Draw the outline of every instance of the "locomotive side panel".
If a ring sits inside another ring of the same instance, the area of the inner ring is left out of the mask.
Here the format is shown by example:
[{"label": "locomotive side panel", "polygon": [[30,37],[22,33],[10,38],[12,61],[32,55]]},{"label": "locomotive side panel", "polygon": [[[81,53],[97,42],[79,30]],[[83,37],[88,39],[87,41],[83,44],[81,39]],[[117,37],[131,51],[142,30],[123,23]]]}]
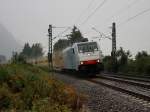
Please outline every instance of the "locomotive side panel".
[{"label": "locomotive side panel", "polygon": [[68,48],[63,51],[64,68],[65,69],[75,69],[75,64],[74,59],[75,61],[75,56],[73,55],[75,55],[73,51],[72,47],[70,47]]}]

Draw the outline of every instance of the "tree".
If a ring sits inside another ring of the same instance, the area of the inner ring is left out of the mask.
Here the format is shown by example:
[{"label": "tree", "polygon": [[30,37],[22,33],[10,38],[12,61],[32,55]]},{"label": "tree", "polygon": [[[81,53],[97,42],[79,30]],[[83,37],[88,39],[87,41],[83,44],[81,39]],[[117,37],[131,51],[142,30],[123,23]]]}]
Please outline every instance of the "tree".
[{"label": "tree", "polygon": [[126,65],[128,61],[128,58],[131,56],[130,51],[127,51],[127,52],[123,50],[123,48],[121,46],[120,48],[116,53],[116,55],[118,59],[119,64],[122,65]]},{"label": "tree", "polygon": [[113,58],[110,56],[105,56],[103,60],[104,66],[106,71],[117,72],[118,72],[118,70],[122,72],[126,72],[125,71],[127,68],[129,58],[131,55],[129,51],[124,51],[122,47],[120,47],[120,49],[116,51],[116,57],[117,59],[115,64],[113,64]]},{"label": "tree", "polygon": [[54,45],[54,51],[60,51],[64,49],[68,46],[69,46],[69,41],[66,39],[59,39]]},{"label": "tree", "polygon": [[31,48],[29,44],[30,43],[25,43],[24,47],[21,53],[21,55],[22,55],[27,58],[30,58],[32,49]]},{"label": "tree", "polygon": [[110,72],[112,71],[112,57],[110,56],[105,56],[103,59],[104,66],[104,70]]},{"label": "tree", "polygon": [[12,59],[12,60],[15,64],[17,62],[21,63],[19,62],[24,63],[28,62],[27,61],[27,60],[32,59],[34,59],[35,57],[36,61],[39,57],[43,56],[44,52],[43,54],[43,49],[40,43],[36,43],[31,46],[33,47],[30,47],[29,43],[25,43],[24,47],[21,53],[13,52]]},{"label": "tree", "polygon": [[136,59],[136,60],[141,58],[144,57],[148,57],[148,53],[145,51],[141,51],[143,52],[138,52],[135,57]]},{"label": "tree", "polygon": [[149,74],[150,72],[150,55],[147,55],[149,54],[145,51],[141,51],[140,53],[139,51],[135,57],[136,61],[135,59],[136,68],[136,72],[141,73],[145,73]]},{"label": "tree", "polygon": [[21,52],[20,54],[16,52],[13,52],[12,55],[12,60],[11,58],[12,62],[13,63],[26,63],[26,58]]},{"label": "tree", "polygon": [[[69,40],[71,43],[72,44],[77,42],[81,42],[86,39],[82,36],[82,35],[79,29],[78,30],[76,26],[74,26],[70,35]],[[88,42],[88,39],[87,40]]]},{"label": "tree", "polygon": [[116,52],[117,60],[118,68],[120,71],[124,71],[128,68],[125,67],[127,66],[129,57],[131,57],[130,51],[124,51],[122,47],[120,47],[120,49]]},{"label": "tree", "polygon": [[31,56],[32,58],[36,58],[36,59],[40,57],[44,54],[43,51],[43,49],[40,43],[35,43],[37,44],[33,44],[31,50]]},{"label": "tree", "polygon": [[72,30],[71,34],[68,35],[68,39],[59,39],[54,45],[54,51],[60,51],[64,49],[70,45],[74,44],[72,43],[80,42],[84,42],[88,41],[88,39],[83,37],[79,29],[78,30],[76,26],[74,26]]}]

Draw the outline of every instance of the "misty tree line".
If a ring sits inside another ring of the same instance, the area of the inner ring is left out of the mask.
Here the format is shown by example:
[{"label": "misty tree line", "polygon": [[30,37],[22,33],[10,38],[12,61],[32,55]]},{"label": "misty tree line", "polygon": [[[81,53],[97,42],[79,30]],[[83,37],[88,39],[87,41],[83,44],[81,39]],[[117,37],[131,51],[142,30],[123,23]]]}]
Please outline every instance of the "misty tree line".
[{"label": "misty tree line", "polygon": [[21,53],[19,54],[22,55],[28,59],[38,58],[42,56],[43,56],[44,52],[43,54],[43,49],[40,43],[36,43],[34,44],[30,47],[29,43],[25,43],[24,47]]},{"label": "misty tree line", "polygon": [[43,49],[40,43],[36,43],[31,46],[30,47],[29,43],[25,43],[25,44],[21,52],[20,53],[14,52],[13,51],[13,55],[12,58],[13,62],[19,61],[17,62],[25,62],[30,59],[35,59],[36,60],[40,57],[42,57],[44,53],[43,50]]},{"label": "misty tree line", "polygon": [[105,56],[103,60],[104,65],[105,69],[105,71],[112,72],[118,72],[122,73],[135,74],[135,75],[140,74],[150,74],[150,54],[149,54],[145,51],[138,52],[135,56],[135,59],[131,58],[132,55],[131,55],[130,51],[126,51],[121,47],[118,51],[117,49],[116,55],[117,61],[115,71],[114,69],[112,65],[113,65],[112,62],[112,57],[110,56]]}]

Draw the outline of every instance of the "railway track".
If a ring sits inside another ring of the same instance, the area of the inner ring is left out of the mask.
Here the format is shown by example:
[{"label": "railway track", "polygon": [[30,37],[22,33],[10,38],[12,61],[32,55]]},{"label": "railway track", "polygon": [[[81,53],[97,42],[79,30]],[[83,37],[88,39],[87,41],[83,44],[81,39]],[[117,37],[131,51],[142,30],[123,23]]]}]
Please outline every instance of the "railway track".
[{"label": "railway track", "polygon": [[[93,83],[99,84],[112,89],[126,94],[130,95],[143,100],[146,101],[150,102],[150,91],[149,89],[142,88],[138,86],[134,86],[136,85],[133,86],[137,89],[133,89],[130,84],[123,84],[127,87],[123,87],[123,85],[121,85],[122,81],[118,82],[114,82],[119,80],[116,80],[112,82],[112,80],[107,80],[109,79],[105,80],[100,80],[100,78],[95,78],[97,79],[86,79],[89,81]],[[145,92],[140,91],[143,89],[144,91]],[[120,86],[119,84],[120,82]]]},{"label": "railway track", "polygon": [[105,75],[101,75],[97,76],[98,78],[105,79],[109,80],[116,81],[123,83],[128,83],[128,84],[137,86],[145,88],[150,89],[150,82],[149,81],[145,81],[144,79],[144,81],[140,80],[140,81],[132,78],[132,79],[121,77],[116,77]]},{"label": "railway track", "polygon": [[[150,112],[150,99],[149,95],[142,94],[131,90],[126,90],[126,89],[119,87],[121,88],[116,87],[116,85],[113,85],[109,83],[108,84],[109,80],[107,80],[107,82],[108,83],[99,81],[101,79],[99,78],[81,78],[74,75],[77,75],[78,74],[74,72],[68,73],[62,73],[59,71],[58,70],[55,76],[60,80],[75,87],[78,91],[79,92],[86,94],[88,97],[88,99],[86,103],[85,104],[91,112],[104,112],[102,111],[109,112],[115,111],[118,112],[136,112],[134,111],[143,112]],[[119,83],[123,84],[122,83],[122,82],[113,81]],[[142,88],[141,86],[140,88]]]},{"label": "railway track", "polygon": [[[138,81],[131,79],[133,80],[130,80],[119,78],[104,76],[97,76],[97,78],[91,78],[83,79],[82,77],[82,80],[86,80],[91,82],[94,83],[99,84],[108,88],[110,88],[117,91],[130,95],[143,100],[146,101],[150,102],[150,83],[143,81],[145,82]],[[64,73],[62,74],[70,75],[70,73],[70,72],[68,73]],[[72,76],[76,78],[80,78],[78,77],[76,77],[73,75],[70,76]],[[60,71],[56,71],[57,73],[61,73]],[[75,74],[77,73],[73,73],[71,74]]]},{"label": "railway track", "polygon": [[[82,78],[82,80],[84,80],[97,84],[101,85],[108,88],[112,89],[116,91],[118,91],[122,93],[124,93],[128,95],[130,95],[136,98],[142,99],[142,100],[150,102],[150,83],[143,81],[143,82],[132,79],[133,80],[129,80],[121,78],[111,77],[105,76],[101,75],[103,76],[98,76],[95,78]],[[74,74],[72,75],[71,76],[75,78],[80,78],[75,76],[73,76],[77,73],[68,72],[70,73],[63,73],[61,74],[67,75]],[[56,71],[54,72],[60,73],[62,72],[60,71]]]},{"label": "railway track", "polygon": [[143,76],[139,77],[135,76],[136,77],[124,75],[116,74],[118,75],[108,73],[104,73],[101,75],[112,77],[120,78],[124,79],[137,81],[142,82],[149,82],[150,84],[150,76],[145,76],[141,77]]}]

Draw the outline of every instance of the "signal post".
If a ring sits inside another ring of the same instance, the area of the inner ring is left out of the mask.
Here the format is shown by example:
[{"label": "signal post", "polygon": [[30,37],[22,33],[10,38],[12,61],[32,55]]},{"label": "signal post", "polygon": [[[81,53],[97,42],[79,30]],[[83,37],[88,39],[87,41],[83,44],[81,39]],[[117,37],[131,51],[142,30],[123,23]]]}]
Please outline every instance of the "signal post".
[{"label": "signal post", "polygon": [[112,67],[113,72],[117,72],[117,65],[116,52],[116,23],[114,23],[116,22],[112,23],[112,50],[111,54],[112,58],[112,64],[113,66],[112,65],[113,69]]},{"label": "signal post", "polygon": [[53,71],[53,66],[52,53],[53,48],[52,45],[52,25],[49,25],[48,32],[49,39],[48,40],[48,60],[49,70]]}]

